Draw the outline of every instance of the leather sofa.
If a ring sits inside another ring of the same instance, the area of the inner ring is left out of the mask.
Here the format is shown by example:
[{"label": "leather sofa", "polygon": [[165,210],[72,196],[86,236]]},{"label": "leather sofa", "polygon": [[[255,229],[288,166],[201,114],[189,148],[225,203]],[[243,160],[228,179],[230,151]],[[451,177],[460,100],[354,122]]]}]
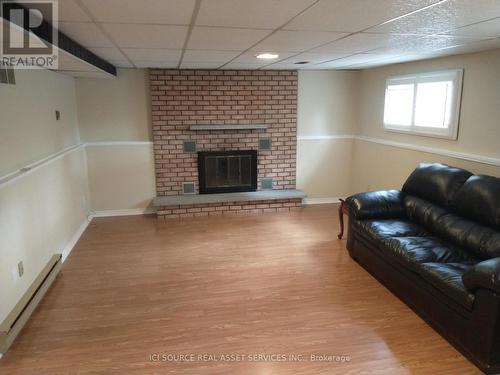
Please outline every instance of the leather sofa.
[{"label": "leather sofa", "polygon": [[476,176],[465,170],[441,164],[421,164],[408,178],[401,190],[367,192],[354,195],[346,200],[349,210],[349,228],[347,246],[350,256],[354,259],[417,313],[483,371],[489,374],[500,373],[500,179],[489,176]]}]

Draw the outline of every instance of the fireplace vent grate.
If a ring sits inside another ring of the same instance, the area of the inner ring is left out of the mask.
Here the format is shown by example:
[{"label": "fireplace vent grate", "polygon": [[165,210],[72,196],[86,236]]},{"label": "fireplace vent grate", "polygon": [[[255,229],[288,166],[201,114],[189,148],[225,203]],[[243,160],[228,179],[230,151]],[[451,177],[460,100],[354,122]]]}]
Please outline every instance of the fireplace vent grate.
[{"label": "fireplace vent grate", "polygon": [[194,141],[188,140],[183,142],[183,151],[187,153],[195,153],[196,151],[196,142]]},{"label": "fireplace vent grate", "polygon": [[182,185],[182,190],[183,194],[195,194],[195,183],[193,182],[183,182]]},{"label": "fireplace vent grate", "polygon": [[271,144],[272,146],[271,139],[269,138],[263,138],[259,139],[259,150],[263,151],[267,151],[271,150]]},{"label": "fireplace vent grate", "polygon": [[267,190],[273,189],[273,179],[271,178],[265,177],[261,179],[261,189],[266,190]]}]

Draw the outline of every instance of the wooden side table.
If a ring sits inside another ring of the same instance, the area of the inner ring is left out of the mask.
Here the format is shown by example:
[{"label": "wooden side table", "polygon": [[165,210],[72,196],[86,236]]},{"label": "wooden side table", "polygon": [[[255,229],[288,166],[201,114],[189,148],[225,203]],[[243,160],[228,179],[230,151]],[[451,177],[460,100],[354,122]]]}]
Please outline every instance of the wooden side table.
[{"label": "wooden side table", "polygon": [[339,199],[340,203],[339,210],[339,215],[340,231],[338,235],[338,239],[342,239],[342,238],[344,234],[344,215],[348,216],[349,215],[349,211],[348,207],[345,203],[345,199]]}]

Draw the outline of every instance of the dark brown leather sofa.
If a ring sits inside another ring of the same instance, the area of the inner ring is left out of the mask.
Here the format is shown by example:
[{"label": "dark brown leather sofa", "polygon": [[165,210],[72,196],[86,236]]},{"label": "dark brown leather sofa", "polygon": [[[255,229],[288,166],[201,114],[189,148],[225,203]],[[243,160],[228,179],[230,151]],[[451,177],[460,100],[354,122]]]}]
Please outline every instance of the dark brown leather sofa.
[{"label": "dark brown leather sofa", "polygon": [[489,374],[500,373],[500,179],[488,176],[475,176],[465,170],[441,164],[421,164],[409,177],[401,190],[369,192],[357,194],[347,199],[350,215],[347,247],[351,256],[424,319],[483,371]]}]

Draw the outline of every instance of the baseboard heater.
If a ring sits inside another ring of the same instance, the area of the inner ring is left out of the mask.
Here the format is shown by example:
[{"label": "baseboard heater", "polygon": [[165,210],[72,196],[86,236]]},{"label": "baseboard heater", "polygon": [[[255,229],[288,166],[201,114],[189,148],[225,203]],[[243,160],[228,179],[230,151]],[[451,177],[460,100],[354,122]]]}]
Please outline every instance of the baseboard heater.
[{"label": "baseboard heater", "polygon": [[62,258],[61,254],[55,254],[50,260],[28,289],[21,299],[7,317],[0,325],[0,356],[6,352],[17,336],[55,279],[62,266]]}]

